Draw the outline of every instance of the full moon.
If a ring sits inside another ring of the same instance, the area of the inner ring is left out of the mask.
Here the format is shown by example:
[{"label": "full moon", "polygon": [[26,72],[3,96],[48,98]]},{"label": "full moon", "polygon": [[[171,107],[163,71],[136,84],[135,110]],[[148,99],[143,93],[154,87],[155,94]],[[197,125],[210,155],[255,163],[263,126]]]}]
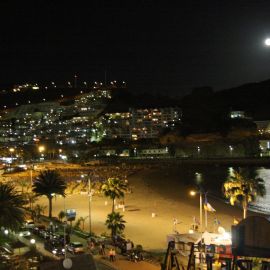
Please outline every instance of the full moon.
[{"label": "full moon", "polygon": [[265,39],[265,42],[264,42],[266,46],[270,46],[270,38]]}]

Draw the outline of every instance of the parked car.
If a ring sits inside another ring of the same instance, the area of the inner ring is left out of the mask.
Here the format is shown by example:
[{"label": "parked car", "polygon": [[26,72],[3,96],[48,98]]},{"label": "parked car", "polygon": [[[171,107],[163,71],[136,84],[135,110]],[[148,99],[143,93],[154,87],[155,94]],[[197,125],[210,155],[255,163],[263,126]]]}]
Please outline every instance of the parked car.
[{"label": "parked car", "polygon": [[40,236],[41,232],[42,231],[43,231],[47,228],[43,225],[36,225],[33,229],[33,234],[38,235]]},{"label": "parked car", "polygon": [[2,254],[9,255],[13,255],[13,251],[11,249],[4,246],[0,246],[0,253]]},{"label": "parked car", "polygon": [[26,220],[25,225],[23,225],[27,228],[34,228],[35,226],[34,221],[32,220]]},{"label": "parked car", "polygon": [[43,230],[40,230],[39,234],[41,238],[42,237],[44,239],[48,239],[53,238],[51,236],[51,232],[47,229]]},{"label": "parked car", "polygon": [[80,242],[72,242],[68,245],[67,246],[67,250],[72,253],[74,254],[78,253],[82,253],[84,252],[84,248],[82,243]]},{"label": "parked car", "polygon": [[57,236],[58,240],[62,243],[63,246],[65,242],[66,239],[66,244],[69,244],[70,242],[70,235],[68,234],[65,235],[65,239],[64,240],[64,235],[62,234],[58,234]]},{"label": "parked car", "polygon": [[143,254],[139,251],[131,251],[133,252],[129,252],[128,255],[128,260],[135,262],[141,261],[144,260]]},{"label": "parked car", "polygon": [[18,234],[20,237],[24,237],[32,235],[31,234],[30,230],[27,228],[23,227],[22,226],[18,232]]},{"label": "parked car", "polygon": [[44,243],[44,248],[49,251],[55,255],[60,256],[65,254],[65,250],[64,248],[59,241],[55,240],[46,240]]}]

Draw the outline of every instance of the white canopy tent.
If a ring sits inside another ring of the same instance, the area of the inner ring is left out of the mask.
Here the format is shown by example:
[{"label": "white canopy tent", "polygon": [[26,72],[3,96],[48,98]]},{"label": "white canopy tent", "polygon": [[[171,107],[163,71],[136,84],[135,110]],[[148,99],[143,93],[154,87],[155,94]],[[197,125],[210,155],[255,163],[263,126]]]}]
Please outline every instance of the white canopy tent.
[{"label": "white canopy tent", "polygon": [[207,232],[201,233],[196,233],[198,232],[183,234],[175,234],[167,235],[167,242],[171,241],[188,243],[191,242],[197,244],[201,242],[202,242],[207,245],[213,244],[214,245],[230,245],[232,244],[230,234],[226,232],[222,234],[210,233],[206,231]]}]

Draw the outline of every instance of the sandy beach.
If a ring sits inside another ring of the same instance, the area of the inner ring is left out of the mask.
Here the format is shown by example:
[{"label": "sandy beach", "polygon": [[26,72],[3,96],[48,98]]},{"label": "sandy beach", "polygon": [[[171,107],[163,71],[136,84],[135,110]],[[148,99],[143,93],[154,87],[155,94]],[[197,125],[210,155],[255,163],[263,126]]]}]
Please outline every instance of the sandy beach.
[{"label": "sandy beach", "polygon": [[[125,211],[118,209],[123,215],[126,222],[125,237],[132,240],[135,244],[141,244],[147,250],[162,250],[167,248],[166,236],[174,231],[173,219],[176,218],[178,222],[175,229],[180,233],[186,233],[190,229],[194,215],[199,221],[199,196],[191,197],[189,194],[189,188],[183,184],[177,176],[178,171],[171,168],[165,169],[154,168],[156,169],[146,169],[135,174],[128,178],[132,193],[127,194],[125,198]],[[242,213],[240,209],[231,206],[220,201],[209,197],[208,202],[216,209],[216,213],[208,213],[208,231],[213,231],[217,229],[214,223],[214,218],[218,219],[226,230],[230,231],[234,216],[240,218]],[[100,193],[93,196],[92,205],[92,230],[97,234],[107,231],[104,222],[108,213],[111,211],[112,202],[104,197]],[[87,195],[76,194],[67,196],[65,200],[66,208],[72,208],[77,210],[77,217],[88,217],[88,199]],[[57,216],[60,210],[64,209],[64,202],[63,198],[57,197],[53,202],[53,215]],[[48,204],[46,197],[41,197],[37,203]],[[85,223],[85,230],[88,230],[88,218]],[[152,217],[152,213],[155,213],[156,217]]]}]

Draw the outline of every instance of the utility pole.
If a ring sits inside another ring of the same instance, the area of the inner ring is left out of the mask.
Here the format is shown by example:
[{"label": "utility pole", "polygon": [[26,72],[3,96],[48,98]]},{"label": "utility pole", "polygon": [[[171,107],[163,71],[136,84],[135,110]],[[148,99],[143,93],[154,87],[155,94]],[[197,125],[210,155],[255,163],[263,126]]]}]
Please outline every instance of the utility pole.
[{"label": "utility pole", "polygon": [[64,210],[65,216],[64,227],[63,225],[64,229],[64,250],[65,248],[64,255],[65,259],[67,258],[67,254],[66,250],[67,252],[66,245],[67,245],[66,240],[66,230],[67,222],[66,207],[65,200],[65,196],[63,197],[64,199]]},{"label": "utility pole", "polygon": [[91,222],[91,205],[92,195],[91,184],[90,175],[88,175],[88,195],[89,199],[88,197],[89,201],[88,199],[89,207],[89,235],[90,237],[92,233]]},{"label": "utility pole", "polygon": [[203,216],[202,203],[203,203],[202,200],[202,193],[203,192],[199,191],[200,199],[200,232],[204,231],[203,230],[203,223],[202,225],[203,221],[203,217],[201,216]]}]

